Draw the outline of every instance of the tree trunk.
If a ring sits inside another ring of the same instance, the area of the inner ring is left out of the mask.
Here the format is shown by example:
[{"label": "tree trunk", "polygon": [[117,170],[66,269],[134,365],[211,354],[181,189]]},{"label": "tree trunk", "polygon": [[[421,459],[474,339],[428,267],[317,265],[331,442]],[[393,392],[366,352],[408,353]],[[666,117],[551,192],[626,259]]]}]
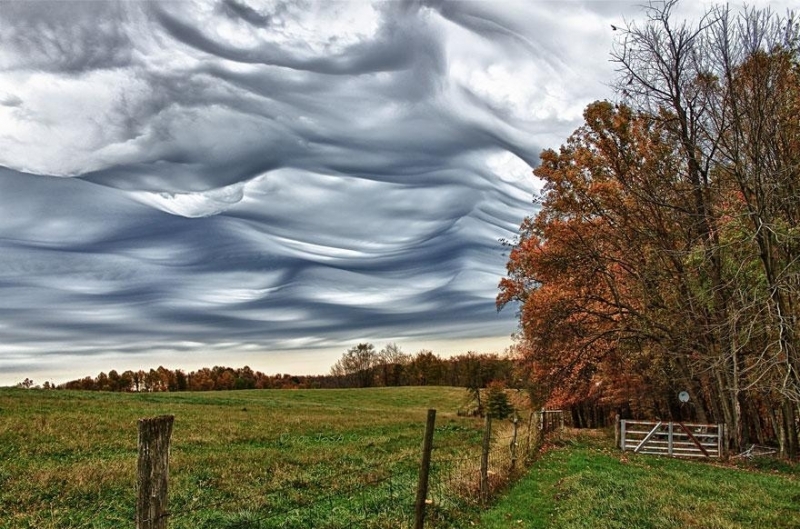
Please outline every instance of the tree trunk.
[{"label": "tree trunk", "polygon": [[782,413],[784,421],[784,427],[786,439],[786,447],[784,451],[784,457],[792,459],[796,457],[798,453],[798,437],[794,409],[794,407],[790,401],[784,399],[782,407]]}]

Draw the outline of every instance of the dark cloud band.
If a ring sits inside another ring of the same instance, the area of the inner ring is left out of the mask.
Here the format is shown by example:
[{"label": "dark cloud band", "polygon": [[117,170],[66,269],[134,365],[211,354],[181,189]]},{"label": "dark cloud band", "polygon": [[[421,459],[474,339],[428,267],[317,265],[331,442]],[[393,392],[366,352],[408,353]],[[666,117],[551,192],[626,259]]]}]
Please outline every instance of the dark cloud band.
[{"label": "dark cloud band", "polygon": [[[496,314],[493,301],[505,261],[500,238],[512,238],[536,187],[529,174],[541,147],[556,145],[575,125],[585,102],[598,96],[574,73],[607,50],[607,3],[570,3],[588,22],[572,21],[556,3],[438,2],[319,3],[281,2],[269,7],[244,0],[215,3],[97,2],[11,2],[0,5],[0,246],[0,317],[4,348],[0,350],[0,372],[18,373],[39,361],[62,366],[66,354],[95,359],[108,352],[134,356],[151,350],[224,351],[304,348],[397,336],[439,339],[506,336],[515,328],[513,311]],[[582,39],[560,39],[567,30],[584,32]]]}]

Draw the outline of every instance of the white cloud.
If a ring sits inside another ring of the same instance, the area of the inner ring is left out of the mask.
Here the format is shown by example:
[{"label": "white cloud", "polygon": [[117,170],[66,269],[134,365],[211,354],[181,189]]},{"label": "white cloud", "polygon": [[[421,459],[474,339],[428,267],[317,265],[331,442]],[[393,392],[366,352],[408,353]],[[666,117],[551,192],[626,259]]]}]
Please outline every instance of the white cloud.
[{"label": "white cloud", "polygon": [[141,202],[171,214],[189,218],[205,217],[220,214],[242,201],[245,191],[245,183],[236,183],[227,186],[206,191],[190,193],[170,193],[166,192],[154,193],[143,191],[131,192],[132,197]]}]

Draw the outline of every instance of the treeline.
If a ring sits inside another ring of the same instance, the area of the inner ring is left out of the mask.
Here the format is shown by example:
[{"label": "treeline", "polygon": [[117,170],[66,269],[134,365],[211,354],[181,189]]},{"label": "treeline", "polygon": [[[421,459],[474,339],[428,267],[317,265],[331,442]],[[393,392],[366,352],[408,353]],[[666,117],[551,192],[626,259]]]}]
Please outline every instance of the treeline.
[{"label": "treeline", "polygon": [[[418,385],[445,385],[465,387],[485,387],[492,382],[499,382],[508,387],[515,386],[514,362],[507,357],[490,354],[469,353],[449,358],[442,358],[425,349],[414,355],[405,354],[394,343],[378,353],[371,344],[360,344],[344,354],[346,369],[340,360],[328,375],[314,375],[266,374],[248,367],[236,368],[217,366],[188,372],[178,369],[173,370],[161,366],[155,369],[100,372],[95,378],[89,376],[59,385],[58,389],[123,392],[165,392],[255,389],[311,389]],[[351,351],[358,351],[359,363],[353,363]]]},{"label": "treeline", "polygon": [[247,366],[240,368],[217,366],[187,372],[180,369],[173,370],[160,366],[155,369],[133,371],[127,370],[121,373],[115,370],[100,373],[95,377],[88,376],[59,385],[56,389],[122,392],[164,392],[280,388],[310,387],[311,381],[306,379],[315,377],[303,377],[286,374],[269,375],[252,369]]},{"label": "treeline", "polygon": [[399,386],[408,385],[445,385],[471,388],[476,387],[485,387],[492,382],[498,382],[507,387],[518,387],[519,381],[515,361],[508,357],[495,354],[480,354],[473,352],[443,359],[429,350],[422,350],[414,355],[406,354],[395,344],[389,344],[378,352],[371,343],[361,343],[345,352],[331,369],[330,378],[341,387]]},{"label": "treeline", "polygon": [[[736,14],[728,6],[712,7],[697,27],[673,19],[674,1],[651,3],[645,24],[617,29],[620,37],[612,56],[618,70],[619,103],[597,102],[585,109],[584,122],[558,151],[546,150],[534,174],[545,183],[537,214],[523,222],[511,252],[497,305],[519,301],[522,338],[518,346],[541,403],[570,407],[577,424],[599,424],[614,415],[725,423],[730,447],[741,451],[752,443],[777,443],[783,455],[797,456],[800,418],[800,69],[800,27],[795,19],[751,8]],[[681,390],[691,395],[687,404],[677,399]]]}]

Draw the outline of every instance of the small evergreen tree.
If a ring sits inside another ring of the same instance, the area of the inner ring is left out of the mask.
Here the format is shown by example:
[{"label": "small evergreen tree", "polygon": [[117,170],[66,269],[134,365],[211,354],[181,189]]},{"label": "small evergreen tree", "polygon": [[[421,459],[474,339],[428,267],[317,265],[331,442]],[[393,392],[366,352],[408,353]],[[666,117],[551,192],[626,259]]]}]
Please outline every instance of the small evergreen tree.
[{"label": "small evergreen tree", "polygon": [[513,406],[509,401],[504,384],[497,382],[492,382],[488,387],[486,402],[486,409],[489,416],[494,419],[505,419],[511,416],[515,410]]}]

